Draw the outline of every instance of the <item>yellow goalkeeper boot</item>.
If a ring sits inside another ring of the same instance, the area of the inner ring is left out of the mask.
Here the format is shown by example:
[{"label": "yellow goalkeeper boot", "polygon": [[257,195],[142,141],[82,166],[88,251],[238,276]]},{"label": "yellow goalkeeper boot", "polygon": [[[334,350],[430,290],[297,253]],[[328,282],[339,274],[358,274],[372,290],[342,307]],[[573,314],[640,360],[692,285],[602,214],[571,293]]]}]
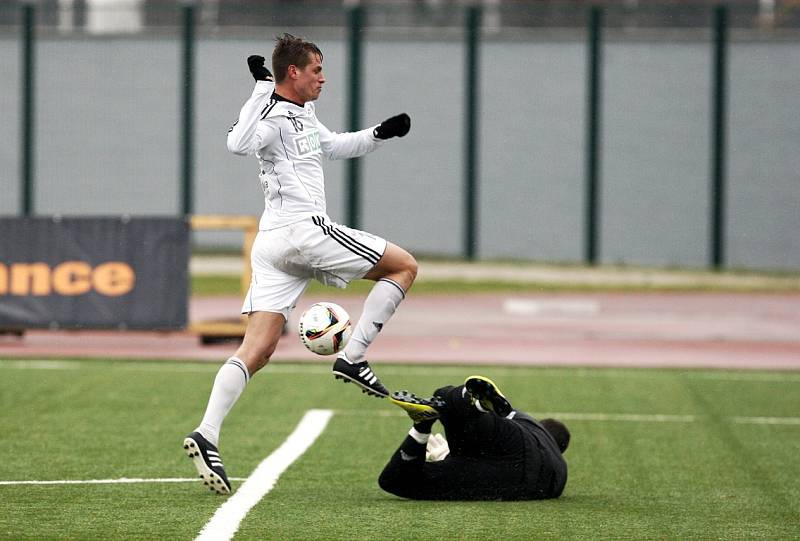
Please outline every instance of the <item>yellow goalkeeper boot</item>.
[{"label": "yellow goalkeeper boot", "polygon": [[444,401],[437,397],[432,397],[428,399],[419,397],[407,391],[396,391],[390,395],[391,402],[405,410],[415,424],[436,419],[440,416],[438,409],[444,407]]},{"label": "yellow goalkeeper boot", "polygon": [[467,391],[480,405],[485,411],[491,411],[502,417],[508,416],[513,410],[511,404],[500,391],[498,387],[493,381],[486,377],[478,375],[474,375],[467,378],[464,385]]}]

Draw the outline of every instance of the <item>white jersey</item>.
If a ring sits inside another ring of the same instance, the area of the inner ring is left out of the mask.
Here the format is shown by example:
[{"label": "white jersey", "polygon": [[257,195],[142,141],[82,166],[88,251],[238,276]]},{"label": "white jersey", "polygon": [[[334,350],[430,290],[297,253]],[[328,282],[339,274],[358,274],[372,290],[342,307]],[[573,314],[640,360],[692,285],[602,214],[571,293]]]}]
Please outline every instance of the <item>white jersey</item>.
[{"label": "white jersey", "polygon": [[326,214],[326,204],[322,156],[333,160],[361,156],[378,148],[384,142],[373,135],[374,127],[351,133],[333,133],[316,118],[314,102],[307,102],[303,107],[274,95],[274,82],[258,81],[252,94],[242,108],[238,120],[228,132],[227,147],[231,152],[241,155],[253,154],[259,159],[261,184],[265,195],[265,209],[260,221],[260,230],[268,230],[294,223],[313,215]]}]

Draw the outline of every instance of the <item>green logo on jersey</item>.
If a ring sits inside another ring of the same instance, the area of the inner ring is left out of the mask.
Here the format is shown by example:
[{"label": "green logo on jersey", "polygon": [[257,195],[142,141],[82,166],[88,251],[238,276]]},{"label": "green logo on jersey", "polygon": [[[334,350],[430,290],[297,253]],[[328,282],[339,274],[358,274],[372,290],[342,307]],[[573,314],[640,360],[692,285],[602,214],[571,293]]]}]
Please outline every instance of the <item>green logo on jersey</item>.
[{"label": "green logo on jersey", "polygon": [[315,130],[309,133],[296,137],[295,140],[297,151],[299,155],[306,155],[320,150],[319,132]]}]

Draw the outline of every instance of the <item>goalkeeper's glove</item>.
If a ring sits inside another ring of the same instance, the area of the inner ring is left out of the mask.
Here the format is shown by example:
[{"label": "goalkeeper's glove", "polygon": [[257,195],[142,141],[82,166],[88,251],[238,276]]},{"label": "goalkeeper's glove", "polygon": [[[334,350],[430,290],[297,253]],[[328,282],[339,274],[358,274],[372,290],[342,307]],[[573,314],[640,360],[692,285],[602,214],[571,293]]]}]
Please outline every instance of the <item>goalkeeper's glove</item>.
[{"label": "goalkeeper's glove", "polygon": [[403,137],[409,132],[411,123],[409,115],[402,113],[386,120],[376,127],[373,132],[374,136],[379,139],[388,139],[396,136],[399,137]]},{"label": "goalkeeper's glove", "polygon": [[265,66],[265,57],[258,55],[250,55],[247,59],[248,68],[256,81],[273,81],[273,77],[270,71]]},{"label": "goalkeeper's glove", "polygon": [[431,462],[441,461],[449,455],[449,445],[446,439],[439,433],[433,434],[429,437],[426,447],[426,461]]}]

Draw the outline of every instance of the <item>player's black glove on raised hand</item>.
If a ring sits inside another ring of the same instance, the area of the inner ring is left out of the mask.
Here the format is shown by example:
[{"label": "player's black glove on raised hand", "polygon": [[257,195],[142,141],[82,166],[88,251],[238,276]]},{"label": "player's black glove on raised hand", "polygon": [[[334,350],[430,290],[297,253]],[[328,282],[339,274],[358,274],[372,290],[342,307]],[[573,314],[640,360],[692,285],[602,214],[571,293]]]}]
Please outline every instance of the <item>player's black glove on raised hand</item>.
[{"label": "player's black glove on raised hand", "polygon": [[265,57],[258,55],[252,55],[247,58],[247,64],[252,75],[256,81],[273,81],[273,77],[270,71],[265,66]]},{"label": "player's black glove on raised hand", "polygon": [[379,139],[388,139],[396,136],[401,137],[405,136],[410,130],[410,117],[406,113],[402,113],[386,120],[374,129],[374,136]]}]

